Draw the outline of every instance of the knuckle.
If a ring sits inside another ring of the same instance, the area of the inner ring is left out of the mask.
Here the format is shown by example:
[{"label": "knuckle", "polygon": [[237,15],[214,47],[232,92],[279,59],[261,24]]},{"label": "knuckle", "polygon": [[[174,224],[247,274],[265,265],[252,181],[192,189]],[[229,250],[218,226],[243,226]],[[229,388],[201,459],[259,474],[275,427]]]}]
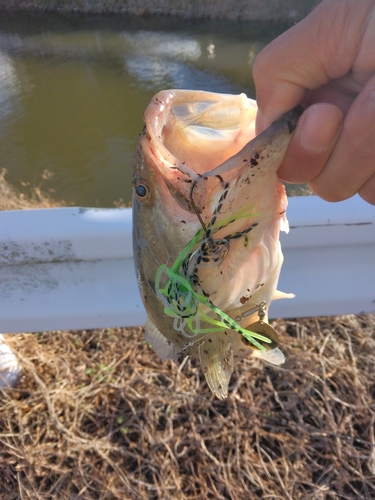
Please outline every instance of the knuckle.
[{"label": "knuckle", "polygon": [[309,185],[314,193],[324,200],[328,202],[339,202],[349,198],[355,194],[355,192],[347,191],[344,186],[339,186],[336,184],[331,184],[325,181],[321,180],[317,180],[313,181],[309,181]]},{"label": "knuckle", "polygon": [[267,46],[261,50],[256,57],[253,63],[252,70],[252,74],[253,78],[256,83],[261,80],[265,78],[269,72],[270,68],[269,67],[269,59],[268,54],[269,50]]},{"label": "knuckle", "polygon": [[358,191],[358,193],[361,197],[364,200],[370,204],[375,205],[375,173],[373,176],[364,183]]}]

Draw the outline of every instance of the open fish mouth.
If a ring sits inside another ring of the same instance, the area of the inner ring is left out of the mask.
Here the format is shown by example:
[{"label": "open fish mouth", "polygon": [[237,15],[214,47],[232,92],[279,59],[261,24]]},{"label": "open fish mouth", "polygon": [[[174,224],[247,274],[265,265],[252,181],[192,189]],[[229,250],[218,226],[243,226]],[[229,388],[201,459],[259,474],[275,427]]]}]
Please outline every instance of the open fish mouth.
[{"label": "open fish mouth", "polygon": [[[156,95],[145,113],[150,148],[146,153],[153,157],[171,194],[180,206],[191,213],[204,211],[208,200],[221,191],[225,183],[218,183],[216,179],[228,181],[232,178],[240,178],[242,172],[247,173],[251,170],[250,176],[260,175],[271,166],[277,165],[277,157],[285,154],[284,144],[296,125],[302,109],[298,108],[288,113],[255,138],[255,120],[257,109],[256,102],[248,99],[245,94],[235,95],[206,92],[180,91],[169,90],[160,92]],[[194,188],[194,204],[192,204],[192,184]],[[250,177],[245,175],[247,183]],[[267,149],[266,156],[262,154]]]},{"label": "open fish mouth", "polygon": [[283,362],[285,357],[277,347],[279,340],[277,334],[267,322],[268,307],[274,296],[283,259],[279,241],[279,230],[288,228],[285,213],[287,202],[284,188],[276,176],[302,109],[292,110],[258,136],[253,137],[257,105],[243,94],[236,96],[190,91],[169,90],[161,92],[154,97],[144,114],[146,126],[140,138],[134,164],[134,252],[137,257],[138,277],[143,299],[150,318],[146,327],[146,338],[164,358],[190,354],[199,358],[209,387],[220,399],[227,396],[229,380],[237,358],[244,357],[250,351],[277,365]]}]

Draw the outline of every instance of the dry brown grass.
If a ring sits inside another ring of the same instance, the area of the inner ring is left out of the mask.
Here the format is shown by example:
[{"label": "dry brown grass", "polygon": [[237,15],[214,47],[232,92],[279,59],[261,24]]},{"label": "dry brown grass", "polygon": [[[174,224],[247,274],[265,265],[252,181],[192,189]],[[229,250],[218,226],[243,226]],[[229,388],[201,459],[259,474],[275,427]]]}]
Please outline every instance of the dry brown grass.
[{"label": "dry brown grass", "polygon": [[41,188],[43,180],[47,180],[48,176],[51,175],[48,171],[45,171],[40,182],[40,186],[30,186],[25,183],[24,188],[25,192],[19,191],[6,180],[7,169],[2,169],[0,172],[0,210],[11,210],[55,207],[65,205],[63,201],[57,202]]},{"label": "dry brown grass", "polygon": [[180,367],[171,362],[161,362],[145,342],[140,328],[7,336],[7,341],[19,354],[24,374],[18,386],[0,395],[0,490],[4,499],[198,499],[291,499],[296,500],[375,499],[375,377],[375,315],[364,315],[276,322],[288,360],[282,368],[275,368],[250,359],[239,363],[233,376],[228,401],[219,401],[210,394],[197,363],[189,359]]}]

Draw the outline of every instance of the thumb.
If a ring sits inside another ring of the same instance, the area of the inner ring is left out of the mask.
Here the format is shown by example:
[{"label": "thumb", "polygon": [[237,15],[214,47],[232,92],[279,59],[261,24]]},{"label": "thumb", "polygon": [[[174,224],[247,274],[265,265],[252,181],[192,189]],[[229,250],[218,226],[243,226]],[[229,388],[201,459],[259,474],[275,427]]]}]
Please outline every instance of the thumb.
[{"label": "thumb", "polygon": [[349,72],[355,59],[363,31],[367,14],[374,5],[373,0],[362,0],[360,9],[357,0],[324,0],[321,4],[306,18],[276,39],[263,49],[254,61],[253,74],[259,111],[259,115],[257,119],[257,134],[283,114],[302,102],[308,90],[317,89]]}]

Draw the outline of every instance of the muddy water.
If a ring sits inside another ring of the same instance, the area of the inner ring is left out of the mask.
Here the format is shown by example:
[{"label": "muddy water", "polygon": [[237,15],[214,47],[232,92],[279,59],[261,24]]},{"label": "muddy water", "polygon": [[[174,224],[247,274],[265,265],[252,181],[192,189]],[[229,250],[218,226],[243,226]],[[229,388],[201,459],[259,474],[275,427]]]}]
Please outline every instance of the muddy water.
[{"label": "muddy water", "polygon": [[30,186],[41,186],[55,198],[74,205],[110,207],[119,200],[129,203],[131,194],[131,161],[138,134],[142,127],[142,113],[154,93],[165,88],[186,88],[235,93],[244,92],[254,98],[254,88],[251,76],[251,66],[255,56],[264,45],[284,30],[285,26],[244,24],[225,22],[183,22],[178,20],[153,18],[141,20],[122,17],[74,17],[22,15],[11,16],[2,14],[0,18],[0,167],[8,170],[7,180],[27,192]]}]

